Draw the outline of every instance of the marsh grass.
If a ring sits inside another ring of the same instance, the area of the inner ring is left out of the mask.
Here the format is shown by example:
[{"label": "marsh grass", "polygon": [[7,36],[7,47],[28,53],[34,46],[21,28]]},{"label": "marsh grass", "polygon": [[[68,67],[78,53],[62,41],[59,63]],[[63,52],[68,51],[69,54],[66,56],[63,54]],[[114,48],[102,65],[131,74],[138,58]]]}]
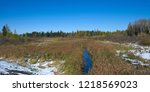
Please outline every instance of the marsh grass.
[{"label": "marsh grass", "polygon": [[116,49],[115,45],[109,44],[104,44],[92,41],[92,42],[88,44],[88,47],[90,52],[92,56],[93,63],[93,67],[90,73],[90,74],[94,75],[92,74],[101,74],[99,75],[106,74],[104,75],[111,74],[132,74],[132,68],[131,66],[120,59],[120,57],[117,57],[115,51],[116,53]]},{"label": "marsh grass", "polygon": [[[118,44],[104,43],[102,41],[84,38],[44,38],[34,41],[28,42],[20,44],[8,44],[10,43],[0,45],[0,57],[8,58],[14,60],[19,60],[20,64],[24,64],[25,60],[25,58],[31,59],[31,63],[36,63],[38,59],[41,62],[49,61],[51,60],[55,61],[53,65],[54,65],[58,67],[58,71],[60,71],[64,72],[64,74],[78,75],[83,74],[82,70],[84,65],[82,57],[83,55],[83,48],[87,48],[88,51],[92,58],[93,67],[91,69],[89,74],[94,75],[99,74],[97,75],[106,74],[150,74],[149,72],[149,68],[141,68],[137,70],[135,67],[121,59],[119,56],[116,56],[116,50],[121,49],[129,49]],[[63,63],[60,61],[64,61]],[[58,73],[56,74],[60,74],[62,73]],[[48,65],[51,66],[53,66],[52,65]]]},{"label": "marsh grass", "polygon": [[139,44],[146,46],[150,46],[150,35],[148,34],[141,33],[138,37],[139,39]]}]

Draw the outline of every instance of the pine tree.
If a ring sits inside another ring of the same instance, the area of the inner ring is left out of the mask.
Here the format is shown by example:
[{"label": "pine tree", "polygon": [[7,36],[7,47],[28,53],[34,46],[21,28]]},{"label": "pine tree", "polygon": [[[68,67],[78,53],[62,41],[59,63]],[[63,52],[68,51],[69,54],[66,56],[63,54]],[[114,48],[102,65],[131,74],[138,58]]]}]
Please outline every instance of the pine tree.
[{"label": "pine tree", "polygon": [[8,24],[4,25],[2,29],[2,33],[4,37],[8,36],[8,35],[10,32],[9,27],[6,25]]}]

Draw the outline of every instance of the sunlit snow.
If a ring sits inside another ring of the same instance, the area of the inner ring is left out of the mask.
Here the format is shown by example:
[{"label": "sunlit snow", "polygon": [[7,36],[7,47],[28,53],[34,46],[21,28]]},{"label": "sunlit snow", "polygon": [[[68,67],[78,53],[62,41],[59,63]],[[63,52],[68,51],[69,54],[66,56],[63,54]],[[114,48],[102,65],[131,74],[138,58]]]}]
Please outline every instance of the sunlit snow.
[{"label": "sunlit snow", "polygon": [[136,59],[133,59],[129,58],[128,53],[131,53],[135,56],[137,56],[145,60],[146,61],[150,61],[150,47],[146,46],[142,46],[135,44],[129,44],[125,46],[127,46],[133,48],[131,49],[126,51],[124,50],[117,50],[116,53],[117,51],[117,56],[121,56],[122,58],[123,59],[130,62],[131,64],[138,65],[146,66],[150,66],[150,63],[147,62],[147,63],[141,61]]},{"label": "sunlit snow", "polygon": [[52,75],[58,70],[54,67],[48,67],[48,65],[49,63],[51,64],[52,62],[46,62],[41,63],[31,64],[28,63],[26,67],[22,66],[18,64],[9,62],[7,61],[1,60],[0,63],[0,74],[11,74],[15,75],[14,74],[18,75],[22,74],[31,75]]}]

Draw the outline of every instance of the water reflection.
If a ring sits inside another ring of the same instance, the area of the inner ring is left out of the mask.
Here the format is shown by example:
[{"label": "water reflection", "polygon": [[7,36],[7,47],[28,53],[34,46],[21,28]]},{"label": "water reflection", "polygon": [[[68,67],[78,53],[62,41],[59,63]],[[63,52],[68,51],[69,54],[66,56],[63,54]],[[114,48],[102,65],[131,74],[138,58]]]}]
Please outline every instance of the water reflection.
[{"label": "water reflection", "polygon": [[83,55],[84,66],[83,70],[83,74],[88,74],[90,70],[92,67],[92,60],[87,50],[87,49],[84,48]]}]

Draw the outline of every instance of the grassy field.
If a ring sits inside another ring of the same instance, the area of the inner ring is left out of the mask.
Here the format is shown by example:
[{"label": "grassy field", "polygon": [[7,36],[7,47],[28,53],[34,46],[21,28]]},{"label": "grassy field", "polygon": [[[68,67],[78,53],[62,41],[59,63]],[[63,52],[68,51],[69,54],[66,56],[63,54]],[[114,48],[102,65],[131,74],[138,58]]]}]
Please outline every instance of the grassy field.
[{"label": "grassy field", "polygon": [[[141,67],[137,69],[136,67],[121,59],[122,58],[116,55],[116,50],[126,49],[130,49],[129,48],[113,42],[97,40],[84,38],[43,38],[39,39],[36,39],[32,41],[19,44],[6,43],[0,45],[0,57],[3,57],[4,59],[8,59],[12,60],[17,61],[21,64],[23,64],[26,60],[26,58],[31,58],[30,63],[36,63],[39,59],[41,63],[50,59],[57,61],[53,64],[59,65],[58,71],[63,72],[65,73],[63,74],[69,74],[80,75],[84,73],[82,71],[83,67],[83,59],[82,61],[83,48],[87,48],[92,58],[93,67],[92,68],[89,74],[94,75],[99,74],[97,75],[106,74],[120,75],[135,74],[150,74],[150,68],[148,67]],[[62,64],[61,61],[65,61]],[[60,74],[62,73],[58,73],[56,74]]]}]

